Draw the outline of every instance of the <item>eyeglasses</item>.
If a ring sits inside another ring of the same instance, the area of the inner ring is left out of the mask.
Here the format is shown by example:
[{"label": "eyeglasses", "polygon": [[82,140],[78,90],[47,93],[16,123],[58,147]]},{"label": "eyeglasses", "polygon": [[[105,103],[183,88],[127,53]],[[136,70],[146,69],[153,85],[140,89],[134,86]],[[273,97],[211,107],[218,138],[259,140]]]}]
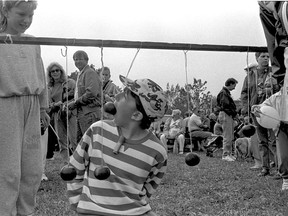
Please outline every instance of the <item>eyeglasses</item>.
[{"label": "eyeglasses", "polygon": [[57,73],[62,71],[58,69],[56,69],[49,72],[52,73],[57,72]]}]

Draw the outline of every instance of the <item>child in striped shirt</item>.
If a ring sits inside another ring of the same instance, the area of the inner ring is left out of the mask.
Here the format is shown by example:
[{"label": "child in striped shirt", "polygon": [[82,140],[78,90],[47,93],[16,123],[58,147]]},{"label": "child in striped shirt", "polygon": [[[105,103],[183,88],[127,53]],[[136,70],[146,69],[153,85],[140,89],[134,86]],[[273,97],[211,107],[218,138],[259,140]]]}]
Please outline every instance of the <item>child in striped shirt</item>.
[{"label": "child in striped shirt", "polygon": [[[77,175],[75,179],[67,184],[69,201],[72,208],[80,215],[131,215],[152,216],[156,214],[152,212],[148,200],[159,185],[166,171],[167,165],[167,153],[165,147],[153,133],[148,130],[151,123],[162,118],[167,110],[167,101],[161,88],[158,84],[149,79],[141,79],[133,81],[120,75],[120,79],[125,87],[124,91],[116,95],[114,104],[116,109],[116,113],[113,120],[105,120],[96,122],[90,126],[82,138],[70,160],[69,165],[76,169]],[[103,166],[109,167],[110,175],[106,180],[100,180],[95,177],[94,172],[96,169]]]}]

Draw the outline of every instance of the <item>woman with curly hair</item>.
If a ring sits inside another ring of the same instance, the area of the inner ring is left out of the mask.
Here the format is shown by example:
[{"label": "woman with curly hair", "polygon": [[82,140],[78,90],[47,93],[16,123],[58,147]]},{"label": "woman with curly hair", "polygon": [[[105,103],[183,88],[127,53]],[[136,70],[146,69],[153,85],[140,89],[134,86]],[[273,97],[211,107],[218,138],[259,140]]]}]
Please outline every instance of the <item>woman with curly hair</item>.
[{"label": "woman with curly hair", "polygon": [[[67,114],[65,109],[63,109],[65,103],[69,100],[73,99],[75,86],[75,81],[71,79],[67,79],[65,72],[63,68],[60,64],[56,62],[52,62],[47,68],[48,91],[49,95],[49,102],[51,121],[54,126],[56,132],[58,136],[58,141],[60,152],[60,154],[63,159],[65,164],[68,160],[67,135],[67,124],[69,127],[69,143],[73,146],[72,148],[76,147],[76,136],[75,138],[76,130],[76,117],[71,111]],[[67,123],[67,115],[68,116],[68,125]]]}]

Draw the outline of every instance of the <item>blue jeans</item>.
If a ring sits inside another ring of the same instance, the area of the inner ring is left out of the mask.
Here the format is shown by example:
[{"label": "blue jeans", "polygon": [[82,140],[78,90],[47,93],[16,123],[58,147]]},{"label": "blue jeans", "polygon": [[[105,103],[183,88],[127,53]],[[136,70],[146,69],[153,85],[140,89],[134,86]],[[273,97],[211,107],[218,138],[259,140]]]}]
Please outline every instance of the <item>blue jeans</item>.
[{"label": "blue jeans", "polygon": [[288,179],[288,140],[288,124],[282,124],[281,123],[279,132],[278,134],[276,143],[277,147],[278,163],[278,169],[280,174],[283,179]]},{"label": "blue jeans", "polygon": [[223,133],[223,152],[222,156],[224,157],[231,154],[232,152],[232,144],[234,136],[233,130],[234,128],[234,123],[233,118],[222,111],[220,111],[219,116],[218,116],[220,124],[222,125]]},{"label": "blue jeans", "polygon": [[99,120],[100,120],[100,118],[97,112],[91,112],[84,115],[84,113],[82,112],[78,112],[77,115],[77,142],[78,144],[84,134],[91,125],[95,122]]},{"label": "blue jeans", "polygon": [[[268,129],[261,126],[256,119],[256,117],[252,114],[251,114],[254,124],[256,127],[256,131],[258,136],[259,142],[259,146],[260,154],[262,162],[262,168],[268,170],[270,169],[270,160],[271,158],[270,153],[271,151],[274,155],[274,157],[276,157],[276,153],[275,155],[276,149],[276,140],[275,135],[272,129]],[[277,159],[275,162],[277,163]]]}]

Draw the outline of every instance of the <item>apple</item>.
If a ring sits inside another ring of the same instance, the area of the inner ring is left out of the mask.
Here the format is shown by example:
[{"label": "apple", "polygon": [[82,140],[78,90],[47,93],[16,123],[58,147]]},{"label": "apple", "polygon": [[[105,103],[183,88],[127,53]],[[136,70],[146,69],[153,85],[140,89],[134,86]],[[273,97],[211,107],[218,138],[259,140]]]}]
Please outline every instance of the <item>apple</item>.
[{"label": "apple", "polygon": [[251,125],[246,125],[239,131],[246,137],[250,137],[254,135],[256,131],[256,130],[255,126]]},{"label": "apple", "polygon": [[196,154],[191,152],[187,154],[185,158],[185,163],[189,166],[195,166],[199,164],[200,160],[200,157]]},{"label": "apple", "polygon": [[100,166],[102,167],[97,167],[94,172],[94,177],[95,175],[96,179],[100,180],[104,180],[108,178],[110,175],[110,169],[106,166]]},{"label": "apple", "polygon": [[115,106],[113,102],[108,102],[104,104],[104,111],[108,113],[108,114],[115,115],[117,111]]},{"label": "apple", "polygon": [[75,179],[75,178],[77,174],[75,168],[71,166],[67,165],[66,165],[63,167],[62,168],[60,172],[60,177],[65,181],[70,181],[74,179]]}]

